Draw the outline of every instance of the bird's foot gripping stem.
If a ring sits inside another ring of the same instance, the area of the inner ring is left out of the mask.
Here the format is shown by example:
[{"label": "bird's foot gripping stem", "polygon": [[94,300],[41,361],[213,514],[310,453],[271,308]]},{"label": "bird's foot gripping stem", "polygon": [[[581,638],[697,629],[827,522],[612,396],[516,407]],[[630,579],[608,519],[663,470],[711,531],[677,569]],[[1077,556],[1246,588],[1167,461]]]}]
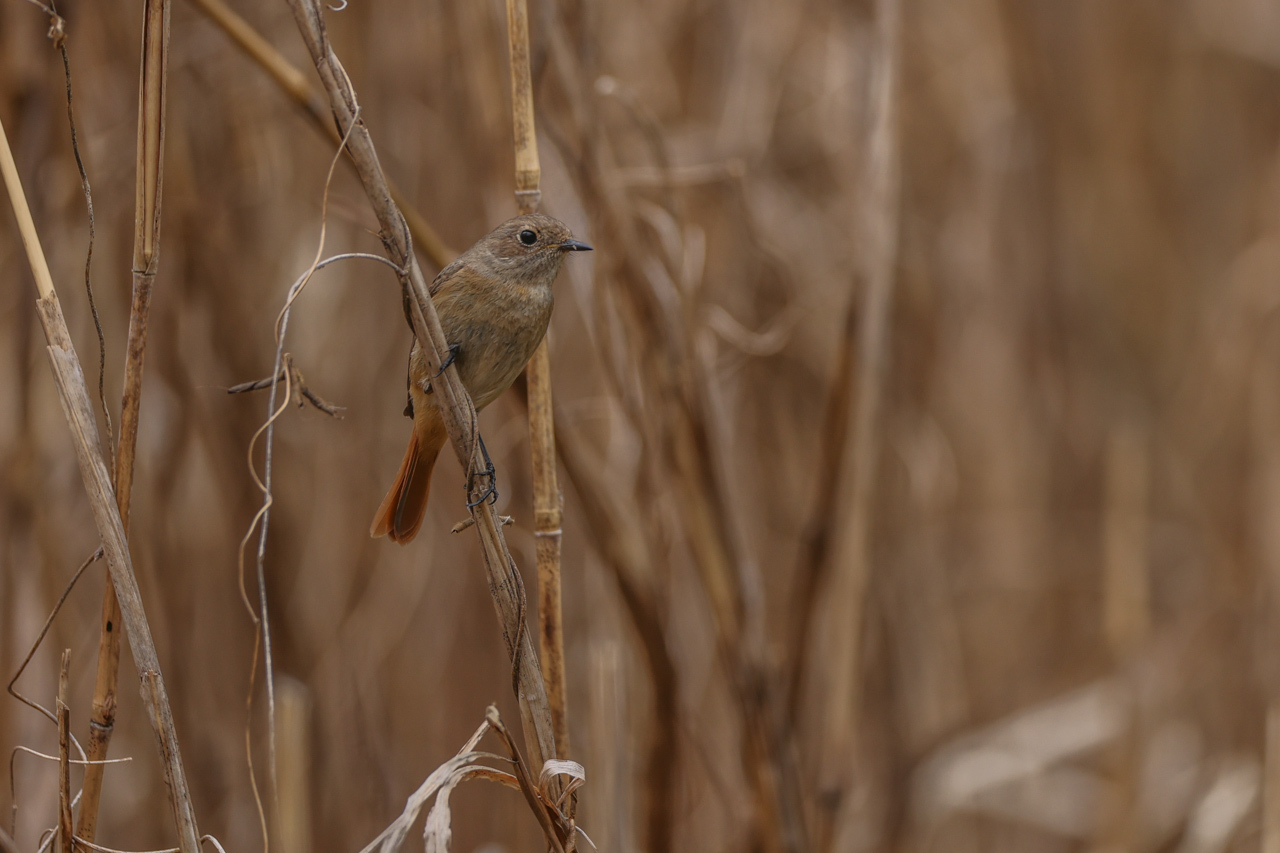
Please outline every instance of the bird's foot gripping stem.
[{"label": "bird's foot gripping stem", "polygon": [[460,344],[451,344],[448,348],[448,354],[441,363],[437,372],[427,381],[430,381],[441,376],[446,369],[455,362],[460,350]]}]

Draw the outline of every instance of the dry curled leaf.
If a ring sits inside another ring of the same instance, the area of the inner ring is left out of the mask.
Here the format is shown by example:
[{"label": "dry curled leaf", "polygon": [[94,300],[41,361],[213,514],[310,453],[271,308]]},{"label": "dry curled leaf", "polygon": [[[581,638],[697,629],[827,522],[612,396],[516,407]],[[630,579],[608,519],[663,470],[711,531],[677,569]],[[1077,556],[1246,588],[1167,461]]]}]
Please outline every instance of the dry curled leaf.
[{"label": "dry curled leaf", "polygon": [[[564,803],[572,793],[585,784],[585,770],[580,763],[568,760],[550,759],[545,762],[539,775],[538,790],[543,802],[558,810],[562,809]],[[558,776],[565,776],[569,777],[558,797],[553,800],[551,790],[552,780]]]}]

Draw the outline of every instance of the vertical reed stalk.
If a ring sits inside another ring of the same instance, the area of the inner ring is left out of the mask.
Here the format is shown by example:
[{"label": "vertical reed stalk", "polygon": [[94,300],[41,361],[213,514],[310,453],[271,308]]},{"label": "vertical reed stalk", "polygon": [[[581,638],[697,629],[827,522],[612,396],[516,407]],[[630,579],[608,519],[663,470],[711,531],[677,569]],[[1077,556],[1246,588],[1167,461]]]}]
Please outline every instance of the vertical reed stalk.
[{"label": "vertical reed stalk", "polygon": [[[526,368],[539,596],[540,659],[550,705],[558,758],[566,759],[570,757],[562,615],[561,580],[562,499],[557,479],[550,364],[547,338],[543,339]],[[521,214],[535,212],[540,204],[540,165],[537,148],[529,54],[528,18],[525,0],[506,0],[514,131],[516,200]]]},{"label": "vertical reed stalk", "polygon": [[96,420],[78,357],[74,350],[4,131],[0,124],[0,170],[6,184],[37,287],[39,316],[48,342],[47,349],[63,409],[75,443],[78,463],[108,564],[109,571],[135,664],[141,676],[140,692],[157,741],[177,829],[180,853],[198,853],[199,837],[168,700],[155,647],[140,596],[112,481],[102,452]]},{"label": "vertical reed stalk", "polygon": [[[1103,521],[1103,621],[1114,661],[1120,669],[1130,669],[1137,654],[1146,643],[1150,632],[1150,598],[1148,572],[1149,437],[1142,425],[1124,420],[1111,428],[1105,455]],[[1138,849],[1141,837],[1139,813],[1141,774],[1140,762],[1142,729],[1141,702],[1132,702],[1126,712],[1125,728],[1108,751],[1112,781],[1101,809],[1098,847],[1122,851]]]},{"label": "vertical reed stalk", "polygon": [[795,597],[792,604],[789,628],[791,633],[787,656],[786,714],[793,723],[797,720],[811,660],[812,618],[819,605],[818,593],[829,573],[831,542],[841,522],[837,494],[845,455],[854,387],[859,298],[853,293],[848,304],[833,377],[827,391],[825,411],[819,438],[815,509],[802,535],[795,571]]},{"label": "vertical reed stalk", "polygon": [[310,794],[312,782],[311,741],[312,727],[312,699],[306,686],[301,682],[284,677],[277,685],[277,711],[276,720],[278,751],[279,804],[276,815],[277,835],[282,853],[309,853],[314,849],[311,828]]},{"label": "vertical reed stalk", "polygon": [[[135,223],[132,269],[132,296],[121,409],[121,425],[115,475],[115,491],[123,529],[128,531],[149,309],[158,262],[170,9],[170,0],[147,0],[144,9],[136,162]],[[120,654],[120,606],[112,585],[105,586],[101,633],[87,753],[91,763],[86,765],[84,790],[76,835],[90,843],[94,842],[105,765],[100,762],[107,756],[114,725]]]},{"label": "vertical reed stalk", "polygon": [[877,0],[877,53],[872,79],[871,102],[872,112],[865,165],[866,192],[861,225],[866,262],[859,329],[859,357],[850,446],[837,501],[850,512],[848,527],[840,532],[833,547],[834,569],[826,599],[826,642],[822,645],[828,686],[824,700],[819,782],[836,810],[824,816],[821,849],[843,849],[842,833],[851,828],[850,773],[856,758],[856,733],[859,726],[861,641],[864,623],[866,591],[870,575],[870,532],[880,441],[881,398],[888,367],[888,336],[897,257],[899,213],[898,88],[899,33],[901,9],[898,0]]},{"label": "vertical reed stalk", "polygon": [[70,715],[67,696],[70,660],[70,649],[65,649],[62,657],[59,674],[56,710],[58,729],[59,757],[59,830],[61,849],[67,853],[74,853],[75,848],[71,808],[70,763],[69,758],[70,738],[69,725]]}]

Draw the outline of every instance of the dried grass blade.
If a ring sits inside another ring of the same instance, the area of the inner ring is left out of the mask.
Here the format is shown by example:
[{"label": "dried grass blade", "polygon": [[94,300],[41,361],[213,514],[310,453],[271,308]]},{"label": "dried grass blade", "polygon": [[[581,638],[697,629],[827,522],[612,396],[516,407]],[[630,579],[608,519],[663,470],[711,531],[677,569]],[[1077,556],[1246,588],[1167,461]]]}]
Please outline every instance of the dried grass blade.
[{"label": "dried grass blade", "polygon": [[506,785],[517,790],[521,788],[515,775],[483,766],[468,766],[455,771],[440,789],[425,822],[424,829],[424,845],[426,853],[449,853],[451,846],[451,810],[449,804],[449,798],[454,788],[462,782],[474,778],[483,778]]},{"label": "dried grass blade", "polygon": [[530,808],[537,819],[552,850],[556,853],[565,853],[565,845],[548,809],[544,805],[538,790],[533,783],[527,766],[508,730],[502,722],[496,707],[491,705],[486,711],[486,719],[504,742],[515,768],[515,776]]},{"label": "dried grass blade", "polygon": [[394,853],[398,851],[426,801],[445,783],[452,772],[486,755],[475,751],[475,747],[491,726],[487,721],[482,723],[454,757],[431,773],[423,783],[408,798],[402,814],[365,847],[359,853],[371,853],[376,848],[382,853]]}]

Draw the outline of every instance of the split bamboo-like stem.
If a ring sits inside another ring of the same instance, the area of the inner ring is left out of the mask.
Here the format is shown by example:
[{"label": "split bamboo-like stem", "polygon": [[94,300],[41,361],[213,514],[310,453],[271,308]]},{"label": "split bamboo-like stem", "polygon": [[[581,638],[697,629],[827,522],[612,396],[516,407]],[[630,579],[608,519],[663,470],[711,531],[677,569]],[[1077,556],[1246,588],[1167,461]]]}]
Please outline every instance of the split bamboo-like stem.
[{"label": "split bamboo-like stem", "polygon": [[[323,96],[308,83],[302,71],[293,65],[244,19],[221,0],[192,0],[195,6],[224,31],[231,40],[263,69],[298,106],[314,127],[336,144],[341,140]],[[415,245],[420,248],[437,268],[445,267],[456,254],[443,241],[423,216],[394,184],[388,182],[392,200],[399,206],[406,220]]]},{"label": "split bamboo-like stem", "polygon": [[112,481],[102,452],[96,420],[79,359],[75,353],[2,124],[0,128],[0,165],[38,290],[37,308],[48,344],[47,349],[63,409],[75,443],[77,459],[103,548],[134,661],[141,678],[141,696],[157,740],[177,830],[180,853],[198,853],[199,837],[170,708],[154,644],[136,580]]},{"label": "split bamboo-like stem", "polygon": [[[561,590],[562,498],[558,484],[549,349],[544,337],[526,368],[533,488],[539,608],[540,657],[554,727],[557,758],[566,759],[570,756]],[[507,11],[515,157],[515,192],[520,214],[535,212],[540,204],[540,164],[537,148],[531,77],[527,6],[525,0],[506,0]]]},{"label": "split bamboo-like stem", "polygon": [[[115,491],[123,529],[128,532],[149,309],[158,264],[169,31],[170,0],[149,0],[145,5],[140,76],[136,176],[134,249],[132,261],[132,292],[121,410],[121,425],[115,473]],[[87,764],[77,835],[90,843],[94,842],[105,764],[114,725],[120,654],[120,606],[112,586],[107,584],[104,594],[101,631],[87,754],[92,763]]]},{"label": "split bamboo-like stem", "polygon": [[[328,41],[320,5],[314,0],[289,0],[297,25],[318,72],[340,131],[347,137],[350,155],[381,226],[381,237],[392,261],[404,271],[401,279],[413,331],[421,347],[430,373],[437,374],[447,345],[423,272],[411,250],[410,234],[403,215],[392,199],[371,136],[359,115],[359,104],[351,81]],[[528,756],[536,768],[555,753],[555,742],[545,684],[539,666],[537,652],[527,625],[523,585],[491,504],[482,500],[469,509],[481,543],[490,590],[513,667],[513,685],[519,701]],[[433,383],[433,401],[438,405],[457,457],[468,473],[484,470],[478,439],[478,423],[475,408],[452,363]]]}]

